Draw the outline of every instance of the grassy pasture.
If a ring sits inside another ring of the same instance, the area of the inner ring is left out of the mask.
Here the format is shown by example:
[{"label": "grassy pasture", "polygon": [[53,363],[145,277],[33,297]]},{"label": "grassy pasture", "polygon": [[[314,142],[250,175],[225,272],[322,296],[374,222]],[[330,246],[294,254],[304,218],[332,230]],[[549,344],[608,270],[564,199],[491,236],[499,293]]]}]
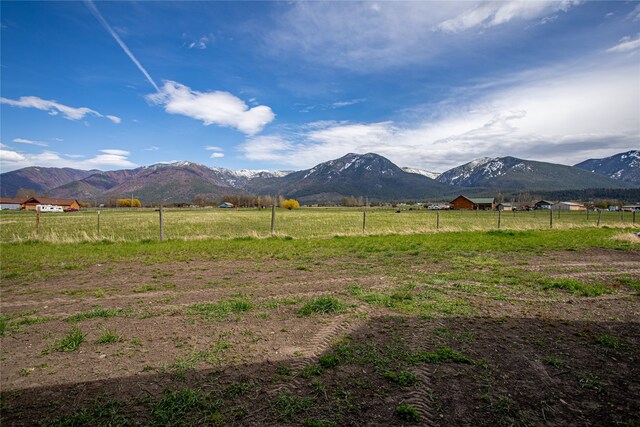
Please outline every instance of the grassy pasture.
[{"label": "grassy pasture", "polygon": [[[36,233],[36,213],[0,211],[0,242],[16,242],[28,240],[40,240],[55,243],[103,240],[122,242],[127,241],[155,240],[159,238],[159,213],[152,209],[102,209],[100,213],[100,229],[98,233],[98,213],[94,210],[63,214],[41,213],[39,227]],[[185,240],[212,239],[229,239],[245,237],[265,237],[270,236],[271,210],[245,209],[164,209],[164,230],[166,239]],[[366,215],[366,235],[426,233],[436,231],[474,231],[493,230],[498,228],[498,213],[481,211],[429,211],[417,208],[401,207],[397,208],[368,208]],[[289,236],[295,238],[326,238],[335,236],[362,235],[363,211],[357,208],[303,208],[298,210],[277,209],[275,231],[278,236]],[[533,211],[529,212],[502,212],[499,227],[506,230],[530,230],[550,228],[549,211]],[[590,211],[588,219],[586,212],[553,212],[553,227],[559,229],[597,225],[598,214]],[[600,226],[625,227],[633,226],[631,213],[602,212]],[[438,227],[437,214],[440,218]]]}]

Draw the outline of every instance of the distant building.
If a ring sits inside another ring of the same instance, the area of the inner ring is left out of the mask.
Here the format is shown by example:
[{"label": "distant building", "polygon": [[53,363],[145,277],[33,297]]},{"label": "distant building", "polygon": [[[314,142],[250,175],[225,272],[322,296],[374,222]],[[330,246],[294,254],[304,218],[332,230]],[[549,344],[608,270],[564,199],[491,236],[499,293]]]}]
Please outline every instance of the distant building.
[{"label": "distant building", "polygon": [[18,210],[22,209],[22,203],[25,199],[9,198],[0,198],[0,210]]},{"label": "distant building", "polygon": [[551,209],[553,210],[568,211],[587,211],[586,207],[582,204],[574,202],[559,202],[555,204],[553,204]]},{"label": "distant building", "polygon": [[224,202],[219,205],[219,208],[233,208],[236,206],[231,203],[227,202]]},{"label": "distant building", "polygon": [[65,210],[80,210],[80,205],[76,199],[44,198],[46,197],[31,197],[22,203],[22,208],[26,210],[36,210],[36,206],[41,205],[46,205],[61,206]]},{"label": "distant building", "polygon": [[640,211],[640,205],[626,205],[621,207],[623,211],[634,212]]},{"label": "distant building", "polygon": [[467,209],[474,210],[493,210],[495,207],[495,198],[469,198],[460,194],[457,198],[450,202],[452,209],[461,210]]},{"label": "distant building", "polygon": [[504,211],[512,211],[513,209],[513,208],[512,204],[508,203],[501,203],[496,206],[497,210]]},{"label": "distant building", "polygon": [[534,209],[551,209],[551,206],[555,203],[547,201],[543,200],[540,200],[534,204]]}]

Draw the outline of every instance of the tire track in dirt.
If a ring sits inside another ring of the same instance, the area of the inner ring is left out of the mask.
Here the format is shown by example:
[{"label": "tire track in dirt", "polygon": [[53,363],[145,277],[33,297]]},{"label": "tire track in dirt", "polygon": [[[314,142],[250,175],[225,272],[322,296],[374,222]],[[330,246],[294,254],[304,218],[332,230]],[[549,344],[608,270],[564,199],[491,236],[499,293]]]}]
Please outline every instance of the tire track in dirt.
[{"label": "tire track in dirt", "polygon": [[[350,313],[333,318],[330,322],[323,326],[300,350],[305,357],[297,359],[296,358],[290,367],[298,373],[308,366],[314,364],[322,353],[329,349],[336,338],[347,335],[362,325],[363,321],[371,314],[371,308],[364,306],[358,306]],[[276,394],[284,392],[292,392],[297,389],[304,387],[307,379],[297,376],[290,381],[277,383],[270,392]]]},{"label": "tire track in dirt", "polygon": [[407,397],[403,402],[415,407],[420,415],[420,425],[427,426],[436,426],[437,424],[434,420],[435,417],[432,408],[430,395],[432,395],[433,391],[431,387],[431,371],[425,367],[414,367],[409,370],[414,373],[419,383],[414,389],[408,393]]}]

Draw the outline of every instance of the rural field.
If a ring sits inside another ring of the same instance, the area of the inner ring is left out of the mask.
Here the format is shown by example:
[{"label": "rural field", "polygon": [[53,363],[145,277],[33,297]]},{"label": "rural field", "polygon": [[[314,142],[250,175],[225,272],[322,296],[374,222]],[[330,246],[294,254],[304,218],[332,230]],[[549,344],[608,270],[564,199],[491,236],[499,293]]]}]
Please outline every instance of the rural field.
[{"label": "rural field", "polygon": [[[400,206],[396,208],[386,207],[366,208],[365,231],[367,235],[428,233],[435,231],[485,231],[497,229],[500,220],[500,229],[521,230],[548,229],[552,226],[559,229],[592,226],[626,227],[634,226],[635,216],[629,212],[554,212],[551,220],[549,211],[503,212],[499,215],[497,211],[431,211],[420,207]],[[36,214],[32,211],[0,211],[0,242],[21,242],[34,239],[55,243],[107,240],[114,242],[153,240],[159,239],[160,230],[159,212],[155,209],[111,209],[98,210],[92,209],[67,214],[46,213],[40,214],[40,223],[36,226]],[[163,209],[164,238],[173,240],[228,239],[243,237],[263,238],[271,235],[271,209]],[[303,208],[294,210],[277,209],[275,213],[275,235],[281,237],[306,238],[330,238],[336,236],[363,235],[363,208]]]},{"label": "rural field", "polygon": [[270,237],[271,210],[164,210],[165,241],[159,241],[158,211],[103,211],[98,235],[96,211],[42,216],[36,235],[34,213],[0,213],[1,306],[1,425],[91,426],[266,425],[336,426],[349,425],[509,426],[550,425],[640,425],[640,242],[630,213],[604,213],[597,228],[597,214],[560,214],[549,228],[549,212],[503,213],[499,231],[495,212],[440,212],[440,228],[436,231],[436,212],[404,208],[367,211],[366,235],[362,235],[362,211],[355,209],[306,209],[276,212],[276,236]]}]

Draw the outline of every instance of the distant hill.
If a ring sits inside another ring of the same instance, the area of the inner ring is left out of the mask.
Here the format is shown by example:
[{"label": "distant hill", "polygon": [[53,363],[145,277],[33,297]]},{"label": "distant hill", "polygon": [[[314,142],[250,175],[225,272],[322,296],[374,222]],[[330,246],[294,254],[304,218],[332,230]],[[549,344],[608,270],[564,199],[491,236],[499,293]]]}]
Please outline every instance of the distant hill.
[{"label": "distant hill", "polygon": [[481,158],[447,171],[438,176],[437,181],[442,183],[464,187],[478,187],[508,189],[555,190],[571,189],[576,190],[592,188],[625,188],[634,187],[629,183],[622,182],[600,175],[591,173],[575,167],[543,162],[524,160],[513,157],[500,157],[498,158]]},{"label": "distant hill", "polygon": [[104,172],[99,172],[77,181],[71,182],[50,190],[51,194],[61,198],[73,195],[78,198],[91,200],[96,199],[128,197],[132,194],[137,198],[143,201],[160,201],[170,203],[190,202],[199,195],[216,198],[229,194],[240,194],[250,180],[283,176],[288,172],[274,171],[255,171],[245,170],[235,171],[222,168],[211,168],[201,164],[183,161],[167,164],[157,164],[134,169]]},{"label": "distant hill", "polygon": [[25,168],[1,174],[0,177],[0,195],[3,197],[14,197],[19,189],[30,189],[34,190],[39,194],[43,194],[56,187],[75,181],[82,179],[97,172],[96,170],[89,171],[67,168],[32,167]]},{"label": "distant hill", "polygon": [[283,177],[264,179],[251,181],[246,189],[251,192],[263,194],[279,194],[300,199],[302,201],[318,201],[337,200],[344,196],[365,196],[372,199],[387,200],[394,200],[426,198],[453,190],[449,185],[439,183],[425,176],[406,172],[387,159],[379,155],[371,153],[362,155],[350,153],[338,159],[318,164],[314,168],[291,173]]},{"label": "distant hill", "polygon": [[578,165],[590,165],[594,169],[608,167],[617,179],[575,167],[508,157],[478,159],[440,174],[413,168],[401,168],[382,156],[372,153],[360,155],[351,153],[337,159],[321,163],[310,169],[299,171],[232,170],[183,161],[168,164],[163,163],[131,169],[107,171],[31,167],[0,174],[0,194],[4,197],[13,197],[19,188],[34,189],[38,194],[64,198],[71,197],[86,201],[93,201],[134,196],[144,202],[191,203],[197,196],[215,200],[225,195],[258,194],[280,195],[296,198],[303,202],[338,202],[342,197],[361,196],[380,201],[440,199],[445,200],[460,194],[494,194],[496,189],[505,194],[524,191],[534,192],[599,189],[637,189],[640,160],[639,151],[631,151],[604,159],[589,160]]},{"label": "distant hill", "polygon": [[640,151],[636,150],[632,150],[626,152],[617,154],[606,158],[598,159],[592,159],[584,161],[575,165],[575,167],[595,173],[606,176],[610,178],[635,184],[640,186]]}]

